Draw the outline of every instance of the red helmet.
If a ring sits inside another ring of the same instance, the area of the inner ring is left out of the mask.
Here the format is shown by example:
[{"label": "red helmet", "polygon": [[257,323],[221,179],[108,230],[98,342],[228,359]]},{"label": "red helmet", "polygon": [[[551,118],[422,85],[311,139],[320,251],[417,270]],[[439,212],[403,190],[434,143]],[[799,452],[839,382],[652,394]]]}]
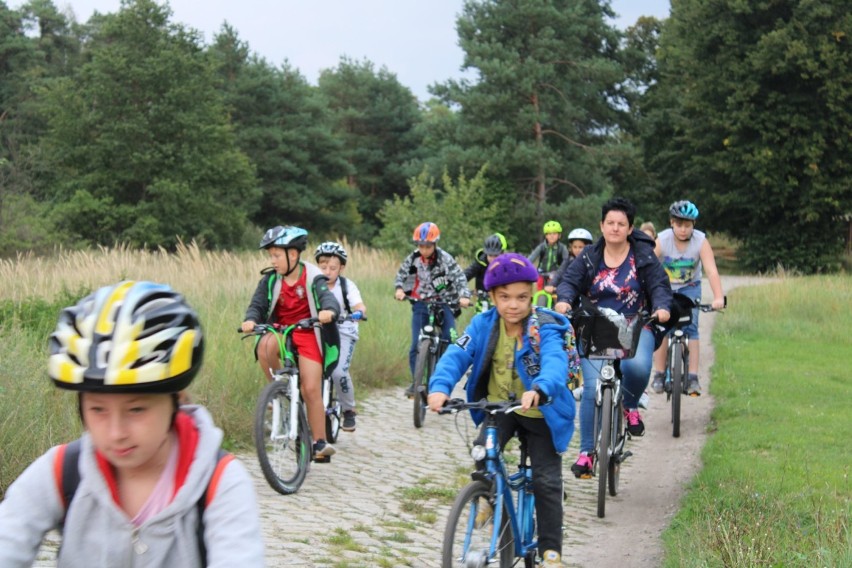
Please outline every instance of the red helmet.
[{"label": "red helmet", "polygon": [[440,239],[440,231],[437,225],[431,222],[424,222],[416,227],[413,234],[413,240],[416,245],[423,245],[434,244]]}]

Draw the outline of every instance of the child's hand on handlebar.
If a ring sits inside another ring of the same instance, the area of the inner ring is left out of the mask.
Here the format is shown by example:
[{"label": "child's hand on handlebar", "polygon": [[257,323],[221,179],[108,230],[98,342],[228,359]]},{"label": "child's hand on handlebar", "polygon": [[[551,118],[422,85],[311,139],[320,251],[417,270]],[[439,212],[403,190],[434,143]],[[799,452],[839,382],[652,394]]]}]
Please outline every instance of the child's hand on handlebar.
[{"label": "child's hand on handlebar", "polygon": [[427,403],[431,411],[438,412],[444,405],[449,399],[449,396],[441,392],[433,392],[428,395],[427,399]]},{"label": "child's hand on handlebar", "polygon": [[325,324],[331,323],[334,319],[335,315],[333,311],[329,310],[322,310],[317,313],[317,318],[320,323]]},{"label": "child's hand on handlebar", "polygon": [[256,322],[255,322],[251,320],[246,320],[248,321],[244,321],[241,325],[241,330],[246,333],[252,332],[256,326]]},{"label": "child's hand on handlebar", "polygon": [[459,297],[459,306],[462,308],[466,308],[470,306],[470,298],[465,297],[461,297],[460,299]]},{"label": "child's hand on handlebar", "polygon": [[535,390],[530,390],[524,392],[521,397],[521,401],[522,410],[526,411],[539,405],[540,397],[539,392]]}]

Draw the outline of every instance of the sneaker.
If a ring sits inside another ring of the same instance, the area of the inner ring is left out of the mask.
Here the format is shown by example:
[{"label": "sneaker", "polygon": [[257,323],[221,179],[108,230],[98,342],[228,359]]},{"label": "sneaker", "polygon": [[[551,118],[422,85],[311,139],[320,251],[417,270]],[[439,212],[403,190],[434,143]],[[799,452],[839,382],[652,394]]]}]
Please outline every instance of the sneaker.
[{"label": "sneaker", "polygon": [[406,398],[412,399],[414,396],[414,385],[412,382],[405,390],[404,394]]},{"label": "sneaker", "polygon": [[690,373],[688,377],[687,392],[688,396],[701,396],[701,389],[699,381],[698,376],[695,374]]},{"label": "sneaker", "polygon": [[314,457],[319,461],[328,461],[322,458],[329,458],[336,453],[335,449],[332,445],[327,443],[324,439],[320,439],[315,442],[313,447],[314,453]]},{"label": "sneaker", "polygon": [[556,551],[552,550],[548,550],[543,553],[542,558],[541,568],[561,568],[562,565],[561,560],[561,555]]},{"label": "sneaker", "polygon": [[493,513],[493,507],[485,497],[480,497],[477,504],[477,513],[474,522],[474,528],[478,529],[483,528],[492,517]]},{"label": "sneaker", "polygon": [[588,455],[587,453],[581,453],[576,462],[576,463],[571,466],[571,470],[576,478],[585,479],[590,479],[593,475],[593,456]]},{"label": "sneaker", "polygon": [[343,419],[341,429],[348,432],[353,432],[356,428],[356,412],[353,410],[348,410],[343,412]]},{"label": "sneaker", "polygon": [[644,424],[637,409],[630,410],[624,409],[625,420],[627,421],[627,429],[630,435],[636,437],[640,437],[644,435],[645,429]]},{"label": "sneaker", "polygon": [[653,376],[652,387],[653,392],[657,394],[664,392],[665,373],[661,372],[655,371]]}]

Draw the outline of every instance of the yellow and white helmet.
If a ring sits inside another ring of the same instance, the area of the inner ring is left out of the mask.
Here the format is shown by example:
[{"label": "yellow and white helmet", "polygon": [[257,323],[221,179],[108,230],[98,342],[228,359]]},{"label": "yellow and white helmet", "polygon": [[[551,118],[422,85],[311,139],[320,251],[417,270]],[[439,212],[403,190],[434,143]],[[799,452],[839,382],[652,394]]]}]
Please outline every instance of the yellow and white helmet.
[{"label": "yellow and white helmet", "polygon": [[61,312],[55,330],[50,336],[48,372],[57,387],[77,391],[121,393],[174,393],[186,388],[199,370],[203,357],[203,334],[196,314],[182,296],[166,285],[142,281],[126,281],[102,288]]}]

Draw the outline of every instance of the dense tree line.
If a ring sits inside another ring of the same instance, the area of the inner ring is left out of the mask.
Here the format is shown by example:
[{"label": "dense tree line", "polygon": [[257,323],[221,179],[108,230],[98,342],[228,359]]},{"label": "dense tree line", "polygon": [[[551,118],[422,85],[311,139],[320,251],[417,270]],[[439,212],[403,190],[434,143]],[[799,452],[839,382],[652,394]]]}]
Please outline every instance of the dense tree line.
[{"label": "dense tree line", "polygon": [[48,0],[30,0],[15,10],[0,0],[0,255],[65,246],[126,243],[171,248],[181,239],[196,239],[208,247],[226,248],[253,244],[261,227],[294,222],[324,236],[342,235],[383,246],[401,246],[422,214],[444,226],[461,253],[492,231],[502,230],[519,250],[531,248],[542,222],[553,217],[567,227],[597,227],[599,203],[616,193],[636,200],[641,217],[664,225],[669,201],[691,197],[702,209],[699,227],[741,238],[744,258],[752,269],[770,269],[779,264],[809,272],[831,269],[840,257],[852,207],[849,179],[850,11],[843,0],[744,2],[729,0],[673,0],[670,19],[642,18],[624,33],[615,28],[607,0],[467,0],[456,24],[467,67],[477,80],[451,80],[431,86],[433,99],[421,104],[390,70],[344,57],[312,85],[288,62],[277,66],[256,55],[227,22],[207,46],[195,30],[174,21],[168,5],[151,0],[124,0],[118,13],[94,15],[83,24]]}]

